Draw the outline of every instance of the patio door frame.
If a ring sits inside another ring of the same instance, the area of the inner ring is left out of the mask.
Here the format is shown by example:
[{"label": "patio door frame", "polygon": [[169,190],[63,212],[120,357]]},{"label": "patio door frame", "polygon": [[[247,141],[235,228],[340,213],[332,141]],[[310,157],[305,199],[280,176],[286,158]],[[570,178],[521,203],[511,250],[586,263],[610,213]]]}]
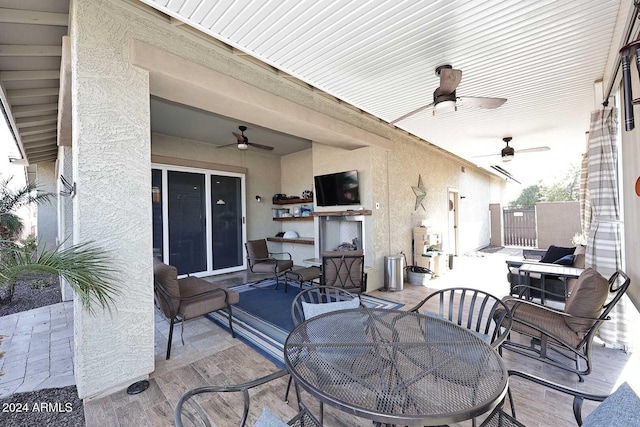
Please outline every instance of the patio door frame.
[{"label": "patio door frame", "polygon": [[[206,254],[206,261],[207,269],[204,271],[191,273],[189,274],[198,277],[202,277],[227,273],[245,270],[247,267],[246,257],[242,257],[240,265],[233,267],[215,270],[213,268],[213,230],[212,211],[211,188],[211,176],[217,175],[240,178],[241,187],[240,192],[242,235],[242,240],[239,247],[243,248],[247,238],[246,227],[246,174],[235,172],[188,167],[157,163],[151,163],[151,169],[159,169],[162,174],[162,193],[161,198],[162,202],[163,232],[163,262],[170,264],[169,234],[168,175],[168,171],[183,172],[205,175],[205,208],[206,214],[205,218]],[[179,275],[182,277],[187,275]]]}]

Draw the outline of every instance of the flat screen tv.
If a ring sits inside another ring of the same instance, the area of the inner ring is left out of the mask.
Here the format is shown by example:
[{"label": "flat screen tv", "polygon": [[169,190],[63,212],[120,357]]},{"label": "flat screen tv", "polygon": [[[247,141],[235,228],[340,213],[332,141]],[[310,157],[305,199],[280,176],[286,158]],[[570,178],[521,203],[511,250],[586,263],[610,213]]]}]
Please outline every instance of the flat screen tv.
[{"label": "flat screen tv", "polygon": [[349,171],[317,176],[314,177],[316,203],[319,206],[360,205],[358,174],[357,170]]}]

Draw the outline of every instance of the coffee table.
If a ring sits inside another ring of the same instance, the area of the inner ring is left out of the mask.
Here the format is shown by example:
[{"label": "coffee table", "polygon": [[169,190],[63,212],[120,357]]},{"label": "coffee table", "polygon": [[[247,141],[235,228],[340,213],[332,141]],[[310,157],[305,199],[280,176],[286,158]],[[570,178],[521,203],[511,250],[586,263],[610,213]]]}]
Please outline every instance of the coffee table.
[{"label": "coffee table", "polygon": [[285,344],[284,355],[287,368],[297,384],[321,401],[351,414],[381,423],[418,426],[448,424],[470,419],[491,411],[505,396],[508,380],[507,372],[501,357],[491,346],[475,334],[444,319],[411,312],[383,309],[360,308],[333,312],[314,317],[298,325],[290,334]]}]

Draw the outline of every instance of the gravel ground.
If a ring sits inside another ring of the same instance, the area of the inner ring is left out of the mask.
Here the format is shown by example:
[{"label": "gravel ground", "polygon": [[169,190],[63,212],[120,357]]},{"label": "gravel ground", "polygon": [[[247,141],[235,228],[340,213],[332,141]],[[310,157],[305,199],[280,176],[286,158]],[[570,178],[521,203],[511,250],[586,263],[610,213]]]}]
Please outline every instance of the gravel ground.
[{"label": "gravel ground", "polygon": [[[67,386],[69,387],[46,389],[24,393],[17,393],[0,400],[0,427],[32,427],[36,426],[57,427],[85,426],[83,402],[78,398],[76,386]],[[7,315],[61,302],[61,295],[58,277],[40,274],[32,274],[17,282],[12,302],[5,305],[0,305],[0,316]]]},{"label": "gravel ground", "polygon": [[11,303],[0,305],[0,316],[3,316],[61,302],[61,293],[58,277],[45,274],[38,274],[34,273],[25,276],[16,283],[13,297]]},{"label": "gravel ground", "polygon": [[8,427],[33,427],[37,426],[56,427],[80,427],[85,425],[83,403],[78,397],[76,386],[63,387],[65,388],[46,389],[25,393],[16,393],[7,398],[0,400],[0,425]]}]

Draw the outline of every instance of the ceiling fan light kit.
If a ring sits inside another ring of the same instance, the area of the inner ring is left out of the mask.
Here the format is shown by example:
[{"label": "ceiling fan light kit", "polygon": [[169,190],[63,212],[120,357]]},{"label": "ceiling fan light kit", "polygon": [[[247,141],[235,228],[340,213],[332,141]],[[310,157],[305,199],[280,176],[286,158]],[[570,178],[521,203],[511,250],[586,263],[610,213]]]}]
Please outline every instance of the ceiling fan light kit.
[{"label": "ceiling fan light kit", "polygon": [[512,139],[512,137],[504,137],[503,140],[506,144],[506,147],[501,150],[501,154],[502,160],[503,162],[507,162],[512,160],[514,156],[515,152],[514,148],[510,147],[509,143]]},{"label": "ceiling fan light kit", "polygon": [[229,144],[217,146],[216,148],[222,148],[231,146],[235,146],[240,150],[248,150],[249,146],[255,147],[256,148],[270,151],[274,149],[273,147],[265,145],[249,142],[248,137],[244,135],[244,131],[246,131],[247,127],[242,125],[237,128],[241,131],[241,134],[234,132],[231,133],[236,137],[236,143]]},{"label": "ceiling fan light kit", "polygon": [[433,102],[425,106],[420,107],[405,114],[389,123],[394,124],[412,116],[428,108],[433,107],[432,114],[441,113],[451,111],[457,111],[457,102],[459,101],[467,107],[473,107],[485,109],[494,109],[499,107],[506,102],[506,98],[472,97],[457,97],[456,90],[461,81],[462,75],[462,71],[457,69],[453,69],[451,65],[447,64],[436,67],[435,73],[440,79],[440,85],[433,93]]}]

